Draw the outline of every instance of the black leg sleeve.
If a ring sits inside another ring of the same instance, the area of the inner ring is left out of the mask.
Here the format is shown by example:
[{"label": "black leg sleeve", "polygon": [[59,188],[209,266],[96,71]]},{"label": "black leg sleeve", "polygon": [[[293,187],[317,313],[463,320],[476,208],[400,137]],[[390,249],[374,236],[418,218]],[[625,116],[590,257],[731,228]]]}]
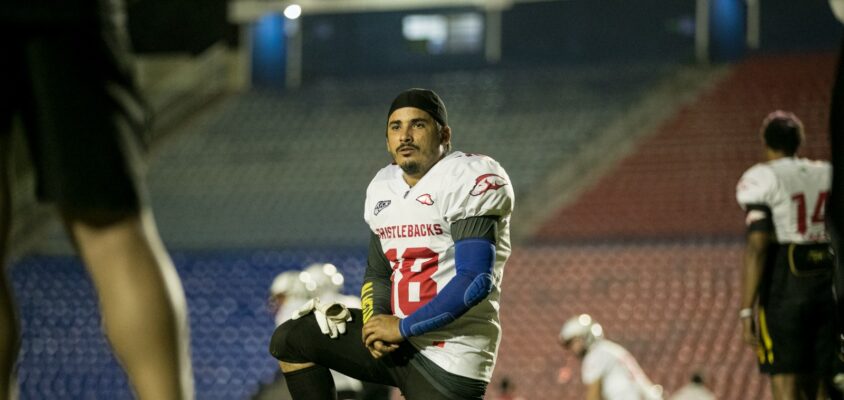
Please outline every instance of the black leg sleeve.
[{"label": "black leg sleeve", "polygon": [[329,369],[318,365],[284,374],[291,395],[293,400],[336,400],[337,395],[334,383]]}]

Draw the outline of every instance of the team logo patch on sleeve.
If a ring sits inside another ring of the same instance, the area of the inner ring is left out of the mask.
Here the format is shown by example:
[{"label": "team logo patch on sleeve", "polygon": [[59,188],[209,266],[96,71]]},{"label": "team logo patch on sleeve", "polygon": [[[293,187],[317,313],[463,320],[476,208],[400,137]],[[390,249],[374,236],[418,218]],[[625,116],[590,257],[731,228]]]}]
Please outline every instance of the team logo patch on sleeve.
[{"label": "team logo patch on sleeve", "polygon": [[419,202],[419,203],[430,206],[434,204],[434,202],[431,196],[431,195],[426,193],[426,194],[421,195],[415,199]]},{"label": "team logo patch on sleeve", "polygon": [[378,215],[382,210],[386,208],[391,204],[391,200],[384,200],[382,201],[378,201],[374,209],[374,215]]},{"label": "team logo patch on sleeve", "polygon": [[508,183],[505,179],[498,175],[494,174],[484,174],[476,178],[476,181],[474,186],[470,192],[470,195],[474,196],[478,196],[491,190],[496,190],[507,185]]}]

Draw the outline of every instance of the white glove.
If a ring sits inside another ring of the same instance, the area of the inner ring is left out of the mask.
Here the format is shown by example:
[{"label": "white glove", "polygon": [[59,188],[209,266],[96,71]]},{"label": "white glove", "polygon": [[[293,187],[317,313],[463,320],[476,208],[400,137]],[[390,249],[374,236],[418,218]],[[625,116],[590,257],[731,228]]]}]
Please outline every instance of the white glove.
[{"label": "white glove", "polygon": [[318,298],[313,298],[300,308],[292,317],[294,320],[307,315],[313,313],[316,321],[322,333],[328,335],[333,339],[338,337],[338,334],[345,334],[346,330],[346,322],[352,321],[352,315],[345,305],[339,303],[321,304]]}]

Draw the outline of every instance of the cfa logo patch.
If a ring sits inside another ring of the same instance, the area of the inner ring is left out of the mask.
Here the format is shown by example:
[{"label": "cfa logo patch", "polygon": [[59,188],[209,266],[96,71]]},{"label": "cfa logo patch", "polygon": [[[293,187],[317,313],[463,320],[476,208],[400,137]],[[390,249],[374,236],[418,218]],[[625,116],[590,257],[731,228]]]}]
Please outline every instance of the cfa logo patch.
[{"label": "cfa logo patch", "polygon": [[378,215],[382,210],[386,208],[391,204],[391,200],[382,200],[384,201],[379,201],[376,205],[374,209],[374,215]]},{"label": "cfa logo patch", "polygon": [[506,180],[500,176],[495,174],[485,174],[476,178],[476,181],[474,186],[470,192],[470,195],[474,196],[478,196],[488,191],[492,190],[496,190],[507,185],[508,184]]},{"label": "cfa logo patch", "polygon": [[423,194],[416,198],[417,201],[422,204],[430,206],[434,204],[434,202],[430,194]]}]

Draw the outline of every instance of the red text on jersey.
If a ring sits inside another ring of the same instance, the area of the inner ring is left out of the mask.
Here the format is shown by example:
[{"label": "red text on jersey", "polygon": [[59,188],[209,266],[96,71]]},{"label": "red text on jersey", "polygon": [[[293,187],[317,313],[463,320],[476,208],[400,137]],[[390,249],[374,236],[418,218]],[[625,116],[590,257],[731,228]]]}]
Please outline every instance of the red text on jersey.
[{"label": "red text on jersey", "polygon": [[382,239],[410,238],[417,237],[423,237],[441,235],[444,233],[441,224],[405,224],[403,225],[395,225],[375,228],[375,233]]}]

